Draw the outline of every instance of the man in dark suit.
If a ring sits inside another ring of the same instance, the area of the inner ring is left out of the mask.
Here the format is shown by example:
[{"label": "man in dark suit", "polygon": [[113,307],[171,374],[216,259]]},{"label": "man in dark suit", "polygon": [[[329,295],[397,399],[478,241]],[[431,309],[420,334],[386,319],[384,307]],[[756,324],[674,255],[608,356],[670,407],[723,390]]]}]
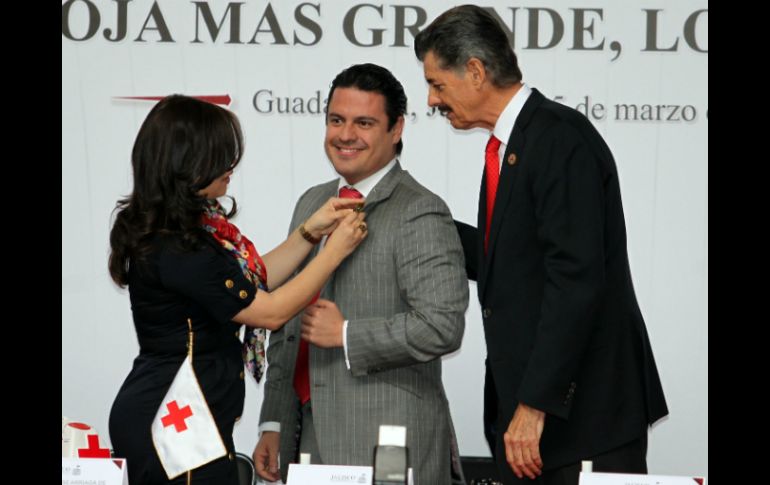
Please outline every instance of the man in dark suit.
[{"label": "man in dark suit", "polygon": [[577,483],[581,459],[594,461],[594,471],[646,472],[647,427],[668,413],[645,325],[634,294],[627,255],[625,226],[616,165],[608,146],[588,120],[576,111],[547,99],[538,91],[524,84],[514,51],[496,19],[482,8],[468,5],[447,10],[415,38],[415,51],[429,85],[429,105],[440,109],[455,129],[483,128],[490,131],[479,203],[478,229],[458,222],[470,277],[477,279],[488,353],[488,363],[497,393],[496,459],[506,484],[538,478],[538,483]]}]

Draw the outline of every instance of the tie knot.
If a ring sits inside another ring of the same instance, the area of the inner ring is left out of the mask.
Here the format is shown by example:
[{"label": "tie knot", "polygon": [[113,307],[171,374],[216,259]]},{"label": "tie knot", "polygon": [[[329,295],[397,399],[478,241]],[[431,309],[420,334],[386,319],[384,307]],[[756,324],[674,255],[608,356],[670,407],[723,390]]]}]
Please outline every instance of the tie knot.
[{"label": "tie knot", "polygon": [[364,196],[356,189],[348,186],[344,186],[339,189],[339,197],[341,198],[356,199],[360,199]]},{"label": "tie knot", "polygon": [[490,137],[486,146],[486,152],[487,154],[494,153],[492,154],[497,154],[501,145],[501,141],[494,136],[495,135],[490,136]]}]

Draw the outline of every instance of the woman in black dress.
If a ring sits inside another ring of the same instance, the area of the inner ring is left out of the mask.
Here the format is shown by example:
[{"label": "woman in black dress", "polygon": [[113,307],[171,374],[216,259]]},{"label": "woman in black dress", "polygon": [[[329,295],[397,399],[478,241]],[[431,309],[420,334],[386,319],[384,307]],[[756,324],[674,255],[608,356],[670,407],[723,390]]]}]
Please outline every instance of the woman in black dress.
[{"label": "woman in black dress", "polygon": [[[229,221],[237,209],[234,199],[228,213],[215,200],[225,195],[230,177],[241,158],[243,143],[238,120],[229,110],[185,96],[175,95],[162,99],[150,112],[139,131],[132,153],[134,187],[132,194],[118,203],[115,221],[110,236],[111,252],[109,262],[110,275],[119,286],[128,286],[140,352],[111,409],[109,428],[115,455],[126,458],[131,484],[184,483],[227,485],[237,483],[232,430],[242,411],[244,400],[244,361],[255,378],[262,376],[264,329],[277,329],[306,306],[341,262],[367,235],[363,214],[354,210],[363,200],[331,199],[283,242],[261,259],[251,242]],[[224,455],[180,474],[168,473],[158,456],[151,429],[173,380],[186,357],[190,340],[193,370],[224,446]],[[322,250],[302,272],[287,280],[323,235],[330,235]],[[244,345],[239,338],[240,324],[247,325]]]}]

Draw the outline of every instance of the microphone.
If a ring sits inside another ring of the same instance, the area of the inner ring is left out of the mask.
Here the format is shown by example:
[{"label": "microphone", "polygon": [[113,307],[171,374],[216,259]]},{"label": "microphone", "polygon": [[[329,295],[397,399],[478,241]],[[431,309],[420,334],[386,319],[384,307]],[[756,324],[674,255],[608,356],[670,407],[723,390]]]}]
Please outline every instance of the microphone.
[{"label": "microphone", "polygon": [[406,447],[406,427],[400,426],[395,426],[381,425],[379,431],[379,437],[378,444],[374,450],[373,485],[406,485],[407,481],[408,459],[408,451]]}]

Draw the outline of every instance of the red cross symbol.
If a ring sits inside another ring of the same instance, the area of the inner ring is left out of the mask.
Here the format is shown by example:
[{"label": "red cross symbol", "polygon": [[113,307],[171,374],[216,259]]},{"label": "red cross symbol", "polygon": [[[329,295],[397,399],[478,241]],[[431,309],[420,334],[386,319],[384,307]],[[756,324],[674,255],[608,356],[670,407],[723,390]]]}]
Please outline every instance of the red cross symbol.
[{"label": "red cross symbol", "polygon": [[179,409],[176,399],[167,404],[167,408],[170,413],[160,419],[164,427],[175,426],[177,432],[186,431],[187,426],[184,420],[192,416],[193,413],[189,405]]},{"label": "red cross symbol", "polygon": [[110,450],[107,448],[99,448],[99,440],[98,435],[94,434],[87,435],[88,444],[88,448],[84,448],[78,449],[78,456],[81,458],[110,458]]}]

